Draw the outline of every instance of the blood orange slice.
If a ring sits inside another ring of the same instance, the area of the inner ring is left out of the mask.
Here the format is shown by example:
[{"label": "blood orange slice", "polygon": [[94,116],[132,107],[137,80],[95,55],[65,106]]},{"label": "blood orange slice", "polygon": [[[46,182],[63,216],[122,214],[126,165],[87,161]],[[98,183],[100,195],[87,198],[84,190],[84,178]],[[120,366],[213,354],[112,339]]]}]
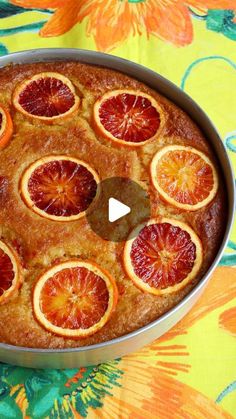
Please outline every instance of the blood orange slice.
[{"label": "blood orange slice", "polygon": [[13,95],[13,103],[16,109],[25,115],[45,121],[52,122],[56,120],[70,116],[77,110],[81,99],[76,94],[75,89],[71,81],[67,77],[55,72],[43,72],[35,75],[19,84],[16,88]]},{"label": "blood orange slice", "polygon": [[199,271],[202,263],[202,246],[200,240],[196,234],[189,226],[182,222],[176,220],[164,218],[150,220],[147,224],[140,224],[130,235],[131,239],[126,242],[123,255],[125,270],[136,286],[142,290],[155,295],[169,294],[177,291],[182,288],[194,278]]},{"label": "blood orange slice", "polygon": [[161,110],[156,100],[149,95],[139,91],[131,90],[116,90],[105,93],[95,104],[94,107],[94,117],[95,125],[102,135],[118,143],[129,146],[139,146],[144,144],[155,137],[160,127],[161,121]]},{"label": "blood orange slice", "polygon": [[19,266],[20,266],[19,262],[18,257],[14,250],[12,249],[2,241],[0,241],[0,305],[8,301],[10,297],[14,294],[16,290],[18,290],[21,284],[21,279]]},{"label": "blood orange slice", "polygon": [[168,202],[174,206],[181,209],[195,211],[209,204],[216,195],[218,187],[218,177],[215,168],[207,156],[203,153],[193,148],[176,145],[172,145],[163,148],[155,154],[151,164],[151,176],[153,184],[162,197]]},{"label": "blood orange slice", "polygon": [[85,212],[97,198],[99,193],[99,179],[97,173],[86,163],[75,158],[62,155],[58,156],[52,155],[40,159],[31,164],[25,171],[22,176],[20,182],[20,193],[23,200],[29,208],[39,215],[52,220],[61,221],[72,221],[84,216]]},{"label": "blood orange slice", "polygon": [[61,336],[73,338],[79,338],[86,337],[95,333],[103,327],[109,319],[117,303],[118,292],[115,280],[105,271],[92,261],[84,261],[75,259],[57,265],[48,270],[40,277],[35,286],[33,294],[33,307],[35,316],[39,323],[49,331]]},{"label": "blood orange slice", "polygon": [[0,149],[4,148],[7,144],[11,138],[13,133],[13,124],[11,116],[7,109],[1,105],[0,106]]}]

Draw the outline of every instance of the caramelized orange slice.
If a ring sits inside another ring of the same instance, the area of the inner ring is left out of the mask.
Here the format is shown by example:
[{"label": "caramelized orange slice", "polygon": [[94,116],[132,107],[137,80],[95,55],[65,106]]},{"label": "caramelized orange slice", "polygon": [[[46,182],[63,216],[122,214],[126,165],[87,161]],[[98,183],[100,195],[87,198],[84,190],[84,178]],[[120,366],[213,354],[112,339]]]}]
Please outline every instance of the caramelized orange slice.
[{"label": "caramelized orange slice", "polygon": [[195,211],[209,204],[216,195],[218,187],[218,179],[216,171],[213,165],[207,156],[203,153],[193,148],[176,145],[172,145],[163,148],[155,154],[151,164],[151,179],[156,189],[165,200],[174,206],[181,209]]},{"label": "caramelized orange slice", "polygon": [[62,336],[72,338],[82,338],[94,334],[106,324],[116,306],[118,294],[116,283],[109,273],[102,269],[94,262],[75,259],[57,265],[48,270],[40,277],[35,286],[33,294],[33,309],[37,320],[44,328],[53,333]]},{"label": "caramelized orange slice", "polygon": [[76,95],[75,88],[71,81],[66,77],[59,73],[53,72],[44,72],[35,75],[19,84],[16,88],[13,94],[13,103],[16,109],[22,113],[33,118],[39,119],[49,123],[62,118],[70,116],[77,110],[80,103],[80,98]]},{"label": "caramelized orange slice", "polygon": [[80,218],[85,215],[85,212],[95,200],[98,196],[99,190],[99,179],[97,173],[86,163],[73,157],[52,155],[40,159],[31,164],[25,171],[22,176],[20,182],[20,193],[22,198],[26,205],[36,213],[42,217],[57,221],[72,221]]},{"label": "caramelized orange slice", "polygon": [[141,146],[156,136],[159,130],[161,122],[160,108],[156,100],[149,95],[139,91],[131,90],[116,90],[105,93],[94,105],[94,114],[93,114],[95,125],[101,135],[118,143],[129,146]]},{"label": "caramelized orange slice", "polygon": [[0,106],[0,149],[4,148],[7,145],[11,138],[13,133],[13,124],[11,116],[7,109],[1,105]]},{"label": "caramelized orange slice", "polygon": [[200,240],[196,234],[189,226],[182,222],[173,219],[163,218],[150,220],[147,224],[142,224],[134,229],[125,245],[123,254],[124,266],[128,276],[132,279],[135,285],[143,291],[156,295],[170,294],[179,290],[188,284],[198,273],[202,263],[202,246]]},{"label": "caramelized orange slice", "polygon": [[12,295],[18,290],[22,282],[20,272],[20,263],[17,255],[15,251],[7,245],[7,244],[0,240],[0,304],[7,302]]}]

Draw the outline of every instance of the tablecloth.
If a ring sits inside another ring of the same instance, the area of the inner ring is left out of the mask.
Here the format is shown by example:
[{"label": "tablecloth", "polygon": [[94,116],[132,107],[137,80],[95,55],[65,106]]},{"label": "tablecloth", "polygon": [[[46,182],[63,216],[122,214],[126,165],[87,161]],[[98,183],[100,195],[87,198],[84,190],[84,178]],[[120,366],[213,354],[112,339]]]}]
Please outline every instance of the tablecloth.
[{"label": "tablecloth", "polygon": [[[126,418],[139,419],[150,418],[171,419],[231,418],[236,417],[236,269],[236,225],[234,228],[227,249],[206,290],[196,305],[186,317],[165,335],[139,351],[104,364],[72,370],[35,370],[0,364],[0,418],[8,418]],[[20,0],[0,0],[0,54],[31,48],[48,47],[76,47],[104,51],[141,63],[170,79],[195,99],[211,118],[219,131],[234,165],[236,165],[236,0]]]}]

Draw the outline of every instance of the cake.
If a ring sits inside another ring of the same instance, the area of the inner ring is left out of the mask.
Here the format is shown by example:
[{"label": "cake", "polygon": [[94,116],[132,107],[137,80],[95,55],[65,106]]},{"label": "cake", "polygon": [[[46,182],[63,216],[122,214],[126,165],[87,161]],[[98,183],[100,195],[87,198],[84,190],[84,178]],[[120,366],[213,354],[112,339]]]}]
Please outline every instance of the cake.
[{"label": "cake", "polygon": [[[180,302],[196,285],[210,266],[219,248],[225,230],[227,203],[224,181],[216,157],[203,133],[187,114],[166,98],[142,83],[117,71],[76,62],[51,62],[10,65],[0,69],[0,234],[0,342],[30,348],[68,348],[91,345],[123,336],[152,322]],[[140,185],[148,194],[151,209],[150,218],[135,226],[130,226],[130,234],[125,241],[106,241],[94,232],[88,221],[87,211],[96,211],[96,203],[101,193],[99,185],[103,180],[113,177],[128,178]]]}]

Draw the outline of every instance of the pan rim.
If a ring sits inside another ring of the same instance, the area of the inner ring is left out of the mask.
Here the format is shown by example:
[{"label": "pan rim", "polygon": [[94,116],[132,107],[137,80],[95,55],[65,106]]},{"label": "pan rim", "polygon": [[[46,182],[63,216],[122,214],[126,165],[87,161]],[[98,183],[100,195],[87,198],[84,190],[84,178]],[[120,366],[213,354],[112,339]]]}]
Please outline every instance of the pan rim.
[{"label": "pan rim", "polygon": [[[191,112],[184,110],[192,119],[194,119],[191,114],[194,110],[202,116],[209,129],[218,137],[218,146],[221,151],[224,161],[227,166],[227,178],[225,181],[227,185],[228,207],[228,217],[223,238],[219,249],[213,261],[207,271],[201,279],[187,295],[175,306],[162,315],[157,319],[138,329],[125,335],[103,342],[92,345],[77,347],[56,349],[58,348],[33,348],[8,344],[0,342],[0,349],[4,349],[14,352],[27,352],[37,354],[54,354],[87,352],[112,346],[129,340],[159,325],[180,310],[202,290],[209,280],[212,273],[217,266],[226,246],[234,220],[235,194],[235,190],[234,177],[232,165],[222,140],[215,126],[206,114],[194,100],[186,93],[173,83],[156,72],[146,67],[128,60],[109,54],[82,49],[72,48],[41,48],[37,49],[31,49],[8,54],[0,57],[0,68],[4,67],[8,64],[16,64],[48,62],[63,61],[76,61],[101,66],[100,60],[106,61],[105,67],[115,70],[115,65],[123,66],[133,72],[133,77],[147,84],[148,83],[135,75],[135,70],[153,78],[159,83],[168,87],[189,105]],[[215,144],[208,138],[209,141],[219,161],[219,152],[216,151]],[[225,170],[220,162],[221,169],[225,177]],[[171,98],[170,100],[183,109],[178,103]],[[158,91],[157,87],[152,87],[151,82],[149,86]],[[123,73],[132,77],[132,75],[124,71]],[[204,131],[199,123],[197,123],[200,129]],[[109,67],[108,62],[113,66]],[[169,99],[168,95],[164,96]],[[123,70],[116,70],[121,72]]]}]

